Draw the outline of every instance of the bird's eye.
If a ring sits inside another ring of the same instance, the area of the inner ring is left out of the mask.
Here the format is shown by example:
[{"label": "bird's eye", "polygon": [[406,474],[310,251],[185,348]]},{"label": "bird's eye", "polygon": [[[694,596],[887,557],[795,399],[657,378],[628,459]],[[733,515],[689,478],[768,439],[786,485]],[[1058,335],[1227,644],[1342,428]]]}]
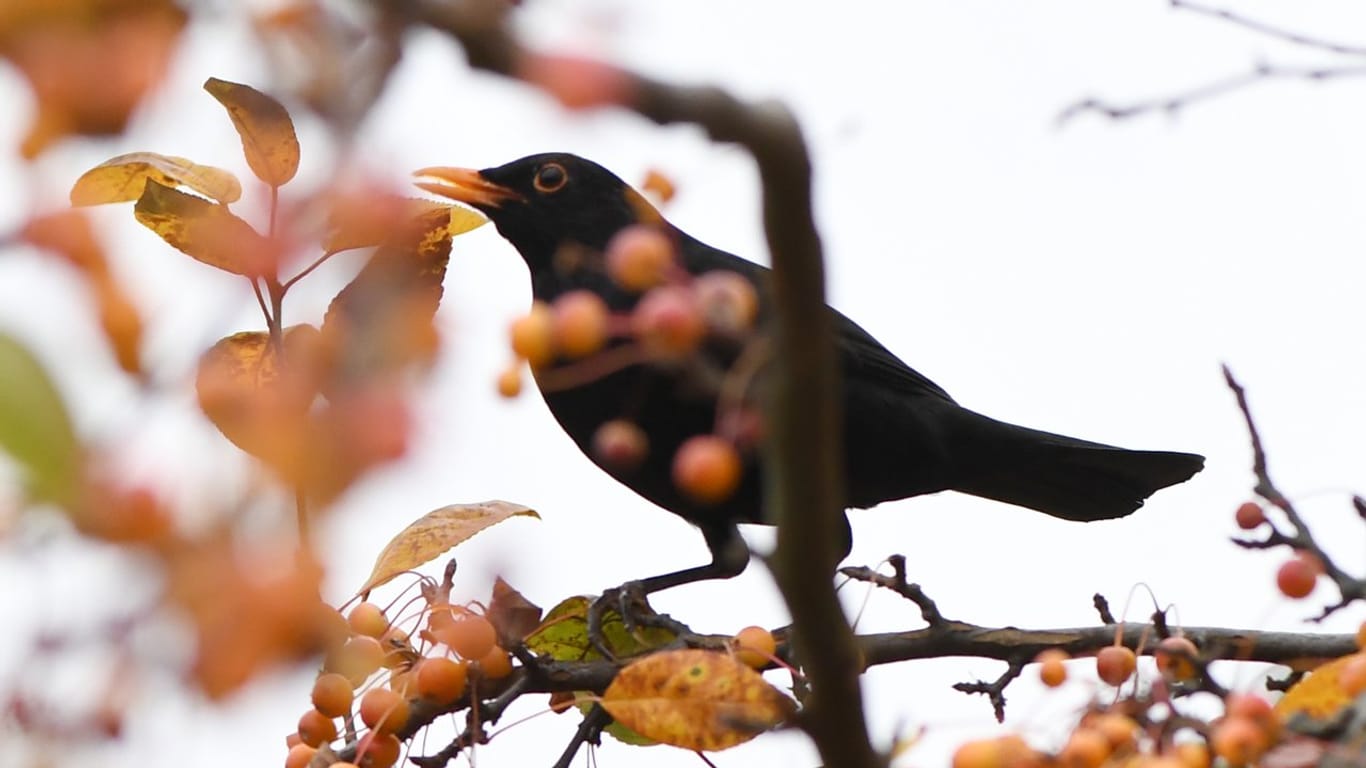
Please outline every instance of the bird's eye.
[{"label": "bird's eye", "polygon": [[534,185],[537,191],[544,193],[553,193],[563,187],[568,179],[568,175],[563,166],[557,163],[547,163],[538,170],[534,180]]}]

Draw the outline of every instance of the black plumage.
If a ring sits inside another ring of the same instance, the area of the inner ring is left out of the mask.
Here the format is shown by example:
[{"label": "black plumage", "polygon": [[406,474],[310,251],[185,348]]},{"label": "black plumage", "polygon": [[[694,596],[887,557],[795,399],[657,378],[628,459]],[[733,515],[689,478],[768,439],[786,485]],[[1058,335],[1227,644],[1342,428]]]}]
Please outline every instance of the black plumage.
[{"label": "black plumage", "polygon": [[[1203,467],[1203,457],[1187,453],[1129,450],[1004,423],[961,407],[940,387],[905,364],[857,324],[831,308],[843,378],[846,507],[866,508],[889,500],[951,490],[1017,505],[1069,520],[1090,521],[1121,517],[1134,512],[1155,491],[1187,480]],[[519,252],[529,268],[535,299],[550,302],[571,290],[592,290],[616,311],[629,311],[640,297],[619,287],[607,275],[600,256],[615,233],[640,222],[661,227],[676,243],[680,265],[693,276],[714,270],[732,270],[748,278],[763,296],[769,270],[697,240],[667,223],[641,195],[605,168],[575,155],[539,154],[481,171],[446,168],[425,169],[423,188],[478,208]],[[544,389],[545,400],[560,425],[592,459],[646,499],[689,520],[702,530],[715,559],[711,565],[641,581],[645,593],[702,578],[730,576],[742,570],[748,558],[735,524],[763,522],[758,457],[749,456],[738,491],[720,504],[700,504],[674,486],[670,459],[684,439],[713,430],[717,416],[716,389],[701,385],[687,366],[629,365],[568,388]],[[594,433],[603,422],[624,416],[639,424],[649,438],[650,452],[640,467],[627,471],[609,467],[590,450]],[[720,370],[734,361],[737,346],[715,341],[705,349],[709,359]],[[557,371],[554,365],[539,377],[547,381]]]}]

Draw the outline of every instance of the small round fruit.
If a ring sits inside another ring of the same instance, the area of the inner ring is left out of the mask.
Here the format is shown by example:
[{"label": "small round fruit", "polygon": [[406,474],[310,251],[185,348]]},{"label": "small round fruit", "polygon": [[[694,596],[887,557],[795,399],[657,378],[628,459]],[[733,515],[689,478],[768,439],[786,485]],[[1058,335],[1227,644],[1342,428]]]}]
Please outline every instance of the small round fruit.
[{"label": "small round fruit", "polygon": [[448,658],[435,657],[423,659],[416,667],[416,691],[419,695],[441,704],[447,704],[458,700],[465,690],[467,673],[467,665],[463,662],[458,662]]},{"label": "small round fruit", "polygon": [[353,631],[359,634],[376,638],[382,637],[389,627],[389,622],[382,609],[373,603],[363,602],[356,605],[348,615],[348,622]]},{"label": "small round fruit", "polygon": [[532,307],[528,314],[514,320],[509,327],[509,337],[512,350],[517,356],[528,361],[533,368],[542,367],[553,361],[554,355],[554,314],[549,305],[544,302],[538,301],[533,303]]},{"label": "small round fruit", "polygon": [[391,733],[401,728],[408,720],[409,708],[407,700],[392,690],[381,688],[373,688],[361,698],[360,709],[361,719],[366,725],[378,732]]},{"label": "small round fruit", "polygon": [[1124,683],[1134,672],[1136,668],[1136,657],[1133,651],[1124,646],[1112,645],[1101,649],[1097,654],[1097,673],[1101,680],[1112,686],[1118,686]]},{"label": "small round fruit", "polygon": [[742,462],[737,451],[731,443],[716,435],[697,435],[682,444],[675,455],[672,468],[672,476],[676,486],[694,500],[704,504],[716,504],[729,498],[739,485],[742,472]]},{"label": "small round fruit", "polygon": [[1198,659],[1198,650],[1194,643],[1184,636],[1173,636],[1165,638],[1159,642],[1154,652],[1156,665],[1160,673],[1170,680],[1189,680],[1197,676],[1194,660]]},{"label": "small round fruit", "polygon": [[966,742],[956,750],[952,759],[952,768],[1040,768],[1043,764],[1042,758],[1018,735],[1007,735],[997,738]]},{"label": "small round fruit", "polygon": [[343,645],[338,654],[336,665],[336,670],[347,677],[363,679],[379,669],[386,653],[378,640],[367,635],[358,635],[351,638]]},{"label": "small round fruit", "polygon": [[1215,755],[1222,759],[1232,768],[1236,768],[1254,763],[1266,749],[1269,743],[1268,736],[1255,724],[1246,718],[1233,717],[1227,718],[1216,725],[1210,734],[1210,744]]},{"label": "small round fruit", "polygon": [[291,747],[285,761],[285,768],[307,768],[318,750],[314,747],[301,743]]},{"label": "small round fruit", "polygon": [[522,373],[520,364],[515,363],[510,365],[500,373],[497,379],[497,390],[501,397],[511,399],[520,395],[522,388]]},{"label": "small round fruit", "polygon": [[1035,660],[1040,664],[1039,672],[1041,681],[1048,687],[1053,688],[1059,687],[1066,681],[1067,673],[1065,662],[1070,658],[1066,652],[1059,649],[1054,648],[1042,651]]},{"label": "small round fruit", "polygon": [[762,669],[770,664],[776,652],[776,641],[771,632],[761,626],[747,626],[735,634],[733,641],[736,659],[755,670]]},{"label": "small round fruit", "polygon": [[465,659],[477,659],[487,654],[497,641],[496,631],[492,624],[484,617],[476,614],[466,614],[456,620],[448,627],[444,627],[436,632],[438,638],[455,652]]},{"label": "small round fruit", "polygon": [[758,297],[753,284],[739,273],[728,270],[715,270],[699,276],[693,282],[692,287],[706,325],[716,332],[729,335],[738,335],[752,328],[758,312]]},{"label": "small round fruit", "polygon": [[1278,588],[1285,596],[1295,599],[1301,599],[1309,595],[1313,590],[1320,572],[1320,567],[1312,558],[1299,553],[1290,560],[1286,561],[1277,571],[1276,579]]},{"label": "small round fruit", "polygon": [[330,718],[342,717],[350,713],[354,695],[353,688],[346,676],[334,672],[321,674],[315,681],[311,694],[311,700],[317,711]]},{"label": "small round fruit", "polygon": [[1247,530],[1253,530],[1266,522],[1266,516],[1261,506],[1254,502],[1249,501],[1240,505],[1235,512],[1235,520],[1240,529]]},{"label": "small round fruit", "polygon": [[1139,731],[1139,726],[1134,720],[1124,715],[1112,712],[1104,712],[1085,718],[1082,724],[1087,728],[1105,737],[1112,751],[1126,751],[1132,748],[1136,743]]},{"label": "small round fruit", "polygon": [[1111,754],[1112,748],[1110,742],[1103,734],[1088,728],[1080,728],[1073,732],[1064,746],[1057,756],[1057,765],[1061,768],[1099,768]]},{"label": "small round fruit", "polygon": [[561,296],[553,303],[553,337],[556,348],[567,357],[574,358],[584,357],[596,352],[603,347],[607,340],[609,314],[607,306],[599,296],[587,290],[575,290]]},{"label": "small round fruit", "polygon": [[1204,741],[1192,741],[1177,744],[1170,750],[1181,768],[1209,768],[1211,761],[1209,748]]},{"label": "small round fruit", "polygon": [[705,336],[707,328],[692,291],[682,286],[671,285],[653,289],[643,297],[636,307],[631,318],[631,330],[647,351],[659,357],[670,359],[680,359],[694,352]]},{"label": "small round fruit", "polygon": [[628,471],[639,466],[648,453],[648,438],[642,429],[634,423],[624,419],[615,419],[603,423],[595,432],[592,444],[593,456],[604,465],[618,471]]},{"label": "small round fruit", "polygon": [[337,728],[333,720],[315,709],[311,709],[301,716],[298,725],[298,733],[303,744],[315,748],[336,738],[337,734]]},{"label": "small round fruit", "polygon": [[489,680],[496,680],[507,676],[512,670],[510,654],[502,648],[495,645],[491,650],[477,660],[478,667],[483,677]]},{"label": "small round fruit", "polygon": [[622,230],[609,241],[605,254],[607,272],[620,287],[633,292],[643,292],[664,283],[674,259],[674,248],[670,238],[657,227],[637,225]]},{"label": "small round fruit", "polygon": [[393,734],[376,732],[372,731],[361,737],[357,743],[355,763],[361,768],[389,768],[397,763],[401,753],[401,743]]},{"label": "small round fruit", "polygon": [[1366,653],[1357,653],[1352,656],[1339,671],[1338,678],[1339,686],[1344,693],[1350,697],[1355,698],[1366,691]]}]

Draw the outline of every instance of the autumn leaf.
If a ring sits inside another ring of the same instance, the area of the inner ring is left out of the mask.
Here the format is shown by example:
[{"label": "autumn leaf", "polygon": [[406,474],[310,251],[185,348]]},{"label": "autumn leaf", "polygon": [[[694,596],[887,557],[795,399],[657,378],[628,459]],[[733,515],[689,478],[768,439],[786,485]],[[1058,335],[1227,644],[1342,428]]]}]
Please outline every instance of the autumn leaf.
[{"label": "autumn leaf", "polygon": [[23,471],[30,495],[36,500],[55,502],[70,508],[77,502],[81,475],[81,451],[68,412],[52,380],[32,353],[14,338],[0,333],[0,447],[15,460]]},{"label": "autumn leaf", "polygon": [[1352,703],[1352,698],[1343,689],[1339,681],[1339,674],[1345,666],[1359,656],[1355,654],[1336,659],[1318,667],[1289,689],[1274,707],[1276,714],[1284,721],[1297,714],[1303,714],[1315,720],[1328,720],[1336,716],[1346,707]]},{"label": "autumn leaf", "polygon": [[487,528],[516,516],[540,517],[534,510],[514,503],[495,500],[481,503],[448,505],[428,513],[408,526],[391,540],[380,553],[370,576],[357,593],[363,595],[398,575],[428,562]]},{"label": "autumn leaf", "polygon": [[227,207],[190,194],[183,193],[149,178],[134,210],[136,219],[178,250],[204,263],[235,274],[250,276],[262,273],[273,260],[271,244],[246,222],[229,211]]},{"label": "autumn leaf", "polygon": [[539,626],[542,611],[540,607],[532,603],[499,576],[494,582],[491,599],[485,617],[494,625],[500,640],[506,639],[520,641]]},{"label": "autumn leaf", "polygon": [[735,746],[785,722],[795,711],[795,704],[753,670],[730,655],[719,652],[691,649],[654,653],[623,668],[599,701],[612,717],[640,735],[653,740],[696,751],[716,751]]},{"label": "autumn leaf", "polygon": [[327,233],[324,238],[323,247],[325,251],[332,252],[376,246],[391,236],[393,232],[418,217],[441,210],[449,210],[447,230],[452,237],[472,230],[487,223],[487,218],[472,210],[420,198],[408,198],[380,193],[340,195],[332,201],[328,216]]},{"label": "autumn leaf", "polygon": [[292,121],[286,109],[275,99],[249,86],[209,77],[203,87],[225,107],[242,141],[245,158],[253,173],[261,180],[276,188],[291,180],[297,171],[300,157],[300,147]]},{"label": "autumn leaf", "polygon": [[318,388],[315,361],[318,331],[309,325],[297,325],[284,330],[286,366],[282,368],[267,333],[259,331],[241,332],[221,339],[201,357],[196,376],[196,390],[200,408],[221,433],[241,449],[260,458],[286,476],[297,480],[306,456],[309,437],[307,414]]},{"label": "autumn leaf", "polygon": [[426,364],[435,356],[438,342],[433,322],[443,291],[442,285],[451,249],[450,208],[442,207],[424,212],[390,234],[355,278],[334,298],[325,315],[322,331],[326,347],[332,352],[337,380],[334,385],[353,384],[377,377],[415,363]]},{"label": "autumn leaf", "polygon": [[[525,637],[526,646],[534,652],[561,661],[597,660],[601,655],[588,640],[587,612],[593,597],[573,596],[562,601],[549,611],[539,625]],[[617,658],[629,658],[664,646],[676,640],[676,635],[663,627],[637,626],[634,632],[627,629],[621,616],[615,609],[604,610],[602,621],[602,637],[607,647]]]},{"label": "autumn leaf", "polygon": [[71,205],[84,206],[131,201],[141,198],[148,179],[167,187],[184,186],[220,203],[226,204],[238,200],[241,195],[241,186],[235,176],[226,170],[197,164],[187,159],[148,152],[138,152],[116,156],[84,173],[75,183],[70,193]]}]

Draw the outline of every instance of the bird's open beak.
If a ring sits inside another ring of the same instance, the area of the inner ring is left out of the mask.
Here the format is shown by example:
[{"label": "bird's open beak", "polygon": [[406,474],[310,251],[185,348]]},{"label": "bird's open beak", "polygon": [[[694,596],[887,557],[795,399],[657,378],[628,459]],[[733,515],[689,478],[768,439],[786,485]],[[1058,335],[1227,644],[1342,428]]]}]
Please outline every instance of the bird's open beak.
[{"label": "bird's open beak", "polygon": [[506,201],[524,199],[516,190],[487,181],[477,170],[447,167],[431,167],[416,171],[414,175],[422,179],[415,182],[416,186],[434,194],[479,208],[499,208]]}]

